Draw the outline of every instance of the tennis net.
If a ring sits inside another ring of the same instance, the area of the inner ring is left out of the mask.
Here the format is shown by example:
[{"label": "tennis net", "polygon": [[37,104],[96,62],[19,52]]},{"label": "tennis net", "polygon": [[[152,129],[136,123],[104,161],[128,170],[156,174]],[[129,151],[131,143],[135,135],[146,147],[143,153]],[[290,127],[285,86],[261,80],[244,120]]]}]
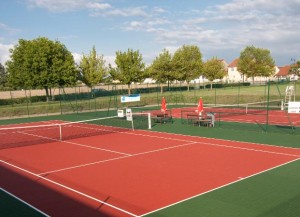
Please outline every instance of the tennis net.
[{"label": "tennis net", "polygon": [[1,127],[0,130],[0,150],[3,149],[33,145],[53,142],[64,141],[77,138],[116,133],[128,131],[138,129],[147,129],[151,128],[151,122],[150,114],[146,113],[132,113],[132,120],[128,121],[126,117],[122,118],[115,116],[71,122],[55,121],[55,123],[35,125],[20,126],[14,127]]},{"label": "tennis net", "polygon": [[[240,104],[205,104],[204,107],[203,113],[214,113],[216,118],[218,118],[218,120],[222,120],[222,118],[231,117],[231,116],[248,115],[255,115],[266,116],[268,110],[282,110],[283,108],[283,101],[281,100],[273,100],[271,101],[267,101],[255,102]],[[181,109],[181,121],[183,124],[186,120],[188,115],[192,114],[190,113],[195,113],[196,107],[188,107]]]},{"label": "tennis net", "polygon": [[233,104],[229,105],[225,104],[224,105],[216,104],[218,105],[210,104],[206,104],[204,110],[207,112],[223,113],[242,114],[257,114],[266,113],[267,110],[282,110],[283,108],[283,101],[281,100],[271,100],[273,101],[268,101],[256,102],[240,104]]}]

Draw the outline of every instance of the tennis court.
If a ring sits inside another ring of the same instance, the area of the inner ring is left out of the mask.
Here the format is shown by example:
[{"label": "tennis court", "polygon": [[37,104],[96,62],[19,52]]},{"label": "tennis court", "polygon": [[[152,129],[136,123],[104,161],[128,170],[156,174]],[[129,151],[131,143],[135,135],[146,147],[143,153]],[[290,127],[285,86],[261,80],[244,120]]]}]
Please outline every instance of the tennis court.
[{"label": "tennis court", "polygon": [[[232,185],[288,164],[300,161],[300,149],[226,140],[166,133],[126,128],[115,125],[109,126],[92,122],[82,122],[70,125],[61,121],[51,121],[49,122],[14,125],[14,131],[2,130],[0,155],[2,176],[0,183],[2,188],[25,201],[50,216],[141,216],[154,215],[163,209],[177,205],[197,197],[201,197],[207,193]],[[109,119],[110,125],[113,119]]]},{"label": "tennis court", "polygon": [[[281,104],[280,101],[274,101],[278,104],[276,106],[270,107],[270,110],[267,110],[265,106],[259,105],[265,103],[254,103],[252,106],[251,103],[243,105],[208,105],[203,109],[207,113],[213,113],[216,117],[216,121],[229,122],[250,123],[257,124],[255,123],[262,124],[298,127],[300,126],[300,118],[299,114],[293,113],[290,114],[280,108]],[[196,107],[185,107],[179,108],[172,109],[172,113],[175,118],[182,118],[180,119],[186,118],[186,114],[188,114],[195,111]]]}]

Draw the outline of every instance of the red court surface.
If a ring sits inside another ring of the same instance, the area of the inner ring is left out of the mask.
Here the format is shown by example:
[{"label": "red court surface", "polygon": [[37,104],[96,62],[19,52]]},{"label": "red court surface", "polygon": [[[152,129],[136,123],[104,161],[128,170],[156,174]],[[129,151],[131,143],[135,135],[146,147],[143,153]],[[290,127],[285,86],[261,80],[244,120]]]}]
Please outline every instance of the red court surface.
[{"label": "red court surface", "polygon": [[[216,115],[216,120],[232,122],[252,123],[256,123],[265,124],[267,121],[271,125],[281,125],[288,126],[292,125],[300,128],[300,114],[292,113],[288,114],[286,111],[276,110],[268,110],[268,118],[267,120],[266,110],[262,110],[261,112],[253,111],[249,110],[247,115],[245,109],[232,109],[214,108],[214,112]],[[188,108],[178,108],[172,109],[172,116],[176,118],[181,118],[182,114],[182,110],[194,112],[197,108],[186,107]],[[207,111],[209,112],[209,107]],[[204,111],[206,110],[204,107]]]},{"label": "red court surface", "polygon": [[0,187],[26,201],[51,216],[140,216],[171,205],[242,180],[277,167],[300,159],[300,149],[279,147],[266,145],[187,136],[147,131],[127,131],[111,134],[75,139],[62,142],[54,142],[37,145],[0,150],[0,170],[1,174]]}]

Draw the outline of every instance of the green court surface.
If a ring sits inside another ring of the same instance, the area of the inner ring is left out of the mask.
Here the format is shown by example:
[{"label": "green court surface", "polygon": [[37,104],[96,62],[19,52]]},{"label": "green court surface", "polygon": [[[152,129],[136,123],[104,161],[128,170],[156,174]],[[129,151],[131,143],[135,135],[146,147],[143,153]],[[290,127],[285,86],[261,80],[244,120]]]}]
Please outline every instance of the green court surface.
[{"label": "green court surface", "polygon": [[43,217],[47,216],[35,208],[25,202],[21,200],[17,197],[4,190],[0,188],[0,216],[7,217]]},{"label": "green court surface", "polygon": [[225,187],[200,196],[194,198],[148,215],[146,217],[197,217],[195,216],[204,217],[296,217],[300,216],[300,175],[299,171],[300,167],[300,160],[289,164],[250,178],[241,181]]},{"label": "green court surface", "polygon": [[[234,183],[193,198],[156,211],[144,216],[149,217],[238,217],[300,217],[300,159],[297,160],[279,167]],[[205,137],[248,142],[287,147],[300,148],[300,134],[295,135],[279,133],[270,133],[232,129],[200,127],[182,124],[180,119],[175,119],[173,123],[161,124],[155,124],[151,130],[154,131]],[[38,212],[0,190],[0,202],[1,208],[0,212],[5,214],[3,216],[44,216]],[[58,119],[62,120],[75,121],[89,119],[87,115],[78,115],[72,115],[39,117],[35,118],[4,121],[0,121],[0,125],[13,123],[30,122]],[[22,215],[15,212],[22,210]],[[10,205],[3,205],[3,202]]]},{"label": "green court surface", "polygon": [[[299,217],[300,215],[300,159],[296,161],[264,173],[252,177],[222,188],[169,207],[148,215],[146,217],[193,217],[197,216],[206,217]],[[300,148],[300,136],[297,135],[256,132],[240,130],[236,129],[212,128],[189,126],[175,123],[172,125],[157,125],[154,130],[166,132],[222,139],[258,143],[279,146]]]}]

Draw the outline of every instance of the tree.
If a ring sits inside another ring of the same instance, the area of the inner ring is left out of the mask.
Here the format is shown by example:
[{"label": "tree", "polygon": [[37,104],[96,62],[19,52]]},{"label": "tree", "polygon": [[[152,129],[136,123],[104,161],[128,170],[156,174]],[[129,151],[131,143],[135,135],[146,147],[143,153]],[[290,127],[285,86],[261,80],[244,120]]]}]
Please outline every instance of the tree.
[{"label": "tree", "polygon": [[300,76],[300,60],[298,60],[298,61],[291,65],[291,67],[289,71],[289,74],[292,74]]},{"label": "tree", "polygon": [[223,63],[216,58],[214,56],[212,59],[208,60],[204,63],[203,70],[203,75],[210,81],[211,85],[211,90],[212,88],[212,84],[213,80],[217,79],[221,79],[225,76],[226,70]]},{"label": "tree", "polygon": [[188,85],[188,91],[189,89],[189,85],[190,81],[200,76],[203,64],[202,61],[202,55],[199,48],[197,46],[193,45],[184,45],[176,51],[174,55],[172,60],[175,73],[176,79],[182,81],[186,81]]},{"label": "tree", "polygon": [[89,87],[91,88],[97,84],[104,81],[104,80],[107,75],[107,70],[105,66],[105,60],[103,59],[103,55],[101,56],[97,56],[96,50],[94,46],[93,48],[89,55],[83,55],[83,56],[79,65],[80,71],[80,80],[84,83]]},{"label": "tree", "polygon": [[254,82],[254,77],[259,76],[269,77],[275,73],[275,63],[271,55],[269,50],[260,48],[257,48],[253,46],[248,46],[241,52],[240,57],[237,66],[238,70],[244,75],[248,77],[252,77],[252,81]]},{"label": "tree", "polygon": [[49,95],[49,88],[54,87],[70,85],[74,85],[78,78],[78,72],[76,69],[74,60],[72,55],[63,44],[57,41],[52,41],[44,37],[40,37],[33,40],[28,40],[20,39],[19,44],[10,50],[11,56],[11,60],[7,62],[7,70],[9,75],[8,79],[10,87],[17,88],[38,88],[42,87],[46,90],[47,101],[51,93]]},{"label": "tree", "polygon": [[7,82],[7,73],[4,66],[0,63],[0,87],[5,87]]},{"label": "tree", "polygon": [[150,77],[154,79],[159,83],[161,84],[161,94],[163,91],[163,83],[169,82],[173,80],[175,80],[174,74],[172,70],[173,67],[172,62],[172,57],[168,50],[164,49],[159,55],[160,56],[156,57],[149,68],[150,72]]},{"label": "tree", "polygon": [[139,82],[141,81],[145,78],[144,75],[145,64],[143,63],[143,59],[141,54],[140,54],[138,50],[137,51],[133,51],[133,50],[129,48],[127,52],[116,51],[116,57],[115,62],[117,67],[114,70],[110,65],[110,75],[115,78],[114,79],[118,80],[122,83],[128,85],[128,94],[131,94],[131,84],[134,82]]}]

